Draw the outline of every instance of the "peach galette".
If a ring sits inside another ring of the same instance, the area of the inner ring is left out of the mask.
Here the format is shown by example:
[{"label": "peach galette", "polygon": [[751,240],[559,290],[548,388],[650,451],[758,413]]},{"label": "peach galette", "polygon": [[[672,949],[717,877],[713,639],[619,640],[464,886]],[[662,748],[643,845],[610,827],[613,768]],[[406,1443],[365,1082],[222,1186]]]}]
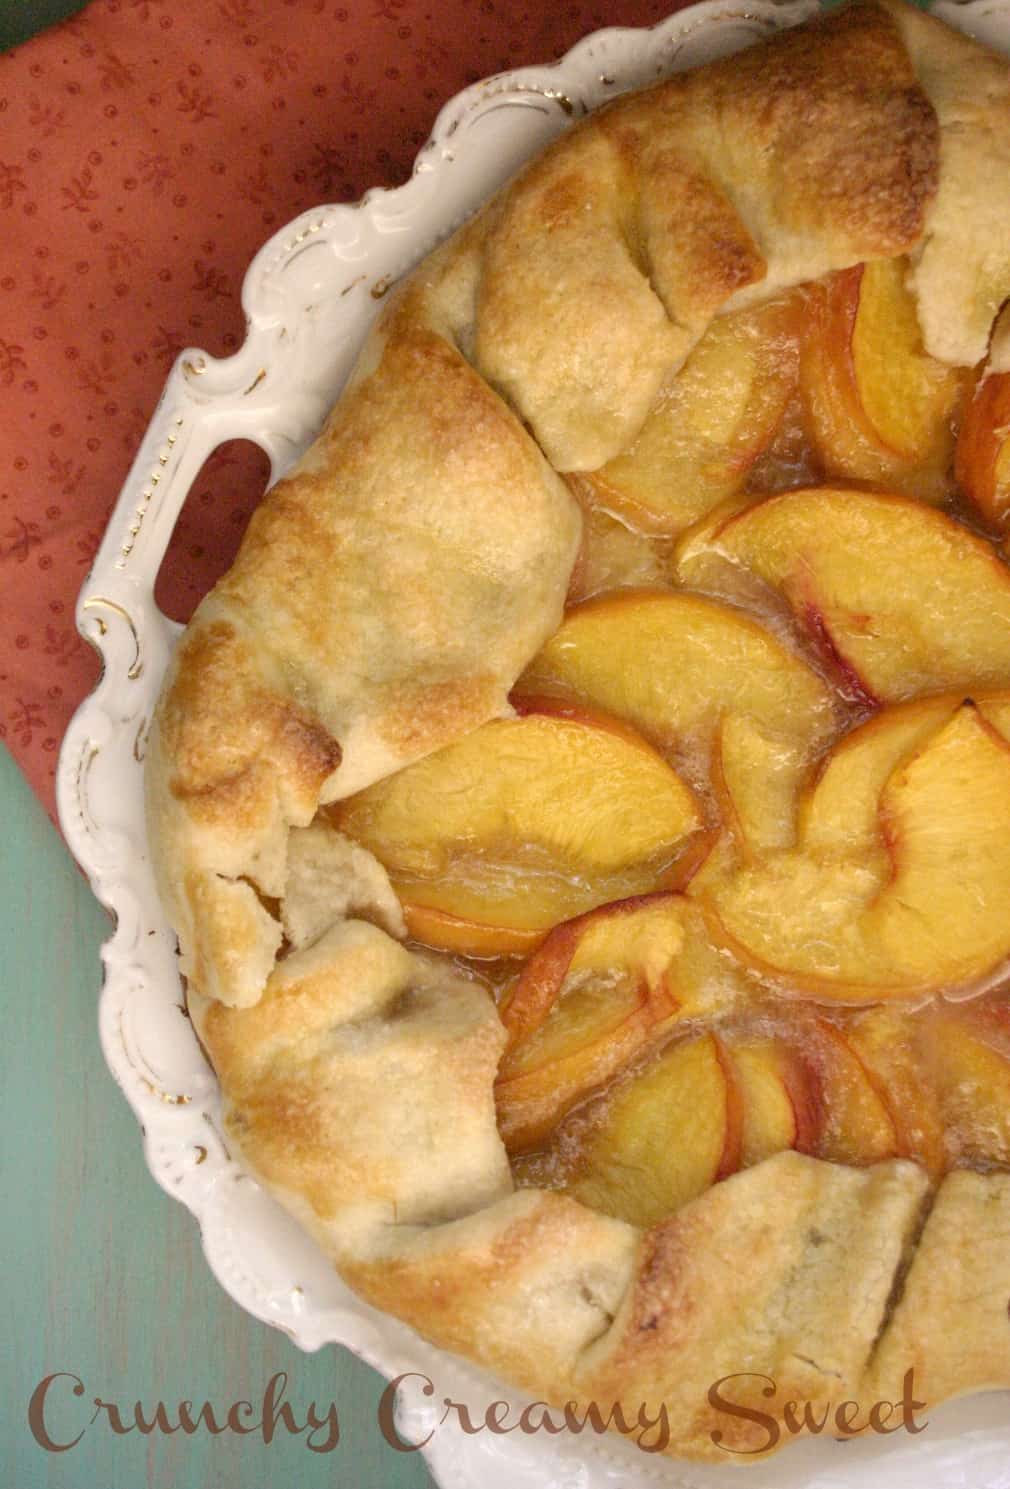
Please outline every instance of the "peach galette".
[{"label": "peach galette", "polygon": [[605,109],[576,127],[430,257],[394,296],[316,444],[256,513],[235,566],[202,605],[177,651],[150,738],[148,789],[153,855],[180,945],[192,1019],[221,1081],[229,1144],[311,1231],[362,1295],[547,1399],[665,1404],[672,1452],[713,1459],[762,1449],[756,1414],[721,1417],[708,1388],[726,1374],[776,1382],[773,1416],[784,1401],[901,1400],[911,1372],[919,1401],[1010,1384],[1010,566],[1010,361],[1000,308],[1010,296],[1010,75],[1005,63],[909,7],[860,3]]},{"label": "peach galette", "polygon": [[[640,1223],[655,1221],[745,1164],[789,1148],[846,1164],[912,1157],[936,1174],[965,1159],[1005,1162],[1010,1121],[1010,1002],[1001,988],[1010,957],[1010,667],[1010,608],[1010,573],[988,543],[950,516],[908,499],[850,489],[805,487],[751,504],[684,550],[725,560],[722,583],[733,584],[730,554],[747,553],[746,576],[799,572],[806,593],[832,595],[812,619],[805,601],[790,618],[768,601],[764,614],[678,588],[612,590],[575,605],[521,678],[514,719],[489,724],[327,810],[328,821],[383,863],[417,942],[467,954],[466,969],[495,993],[508,1040],[495,1085],[499,1126],[520,1181],[563,1187],[596,1207]],[[986,1068],[975,1102],[964,1099],[965,1068]],[[854,562],[851,531],[859,531],[867,572]],[[844,627],[859,612],[861,649]],[[956,634],[944,633],[947,592]]]}]

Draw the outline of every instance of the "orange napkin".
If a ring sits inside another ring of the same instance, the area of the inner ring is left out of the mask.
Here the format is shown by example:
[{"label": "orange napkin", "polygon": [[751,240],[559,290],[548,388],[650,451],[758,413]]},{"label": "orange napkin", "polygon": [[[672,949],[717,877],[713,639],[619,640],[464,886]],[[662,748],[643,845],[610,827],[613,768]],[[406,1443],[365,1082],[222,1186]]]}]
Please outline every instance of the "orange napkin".
[{"label": "orange napkin", "polygon": [[[402,182],[442,103],[462,87],[493,71],[556,58],[586,32],[608,25],[649,26],[679,7],[676,0],[580,0],[542,8],[519,0],[94,0],[83,12],[0,59],[0,732],[52,815],[56,753],[70,715],[97,678],[97,662],[74,628],[75,598],[173,360],[185,344],[227,355],[243,339],[240,287],[250,257],[273,231],[310,205],[355,199],[371,186]],[[266,459],[248,445],[231,445],[208,461],[187,502],[157,589],[163,608],[182,620],[230,561],[250,510],[265,481]]]}]

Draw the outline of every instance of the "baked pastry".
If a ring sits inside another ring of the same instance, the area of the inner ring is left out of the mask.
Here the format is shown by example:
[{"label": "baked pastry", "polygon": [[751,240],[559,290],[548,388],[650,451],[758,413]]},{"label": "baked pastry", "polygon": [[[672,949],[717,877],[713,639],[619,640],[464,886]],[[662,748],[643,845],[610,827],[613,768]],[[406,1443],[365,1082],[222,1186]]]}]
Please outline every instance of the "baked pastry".
[{"label": "baked pastry", "polygon": [[901,1398],[909,1369],[920,1402],[1010,1384],[1010,1009],[1001,980],[1010,954],[1010,576],[1002,547],[1010,506],[1007,355],[997,316],[1010,292],[1010,72],[1005,62],[896,0],[853,6],[612,105],[575,127],[419,267],[390,302],[316,444],[255,513],[235,566],[201,605],[176,652],[152,730],[147,772],[151,849],[179,941],[191,1016],[222,1084],[229,1140],[253,1172],[301,1219],[361,1295],[549,1401],[665,1402],[673,1453],[716,1460],[769,1446],[761,1419],[712,1405],[713,1382],[746,1373],[757,1407]]}]

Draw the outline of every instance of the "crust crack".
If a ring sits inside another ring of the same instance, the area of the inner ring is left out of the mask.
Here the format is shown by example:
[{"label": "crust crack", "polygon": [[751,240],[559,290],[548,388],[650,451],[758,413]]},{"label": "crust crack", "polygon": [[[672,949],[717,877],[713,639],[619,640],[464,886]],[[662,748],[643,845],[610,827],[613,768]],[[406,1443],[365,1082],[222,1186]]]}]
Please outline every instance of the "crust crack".
[{"label": "crust crack", "polygon": [[940,1188],[940,1184],[929,1186],[924,1194],[915,1225],[910,1233],[902,1255],[895,1269],[890,1290],[884,1306],[879,1325],[863,1366],[863,1375],[871,1369],[887,1331],[903,1298],[908,1278],[925,1229],[938,1197]]},{"label": "crust crack", "polygon": [[837,1370],[822,1366],[816,1360],[809,1356],[794,1351],[792,1357],[798,1361],[809,1366],[821,1375],[839,1380],[843,1379],[841,1372]]}]

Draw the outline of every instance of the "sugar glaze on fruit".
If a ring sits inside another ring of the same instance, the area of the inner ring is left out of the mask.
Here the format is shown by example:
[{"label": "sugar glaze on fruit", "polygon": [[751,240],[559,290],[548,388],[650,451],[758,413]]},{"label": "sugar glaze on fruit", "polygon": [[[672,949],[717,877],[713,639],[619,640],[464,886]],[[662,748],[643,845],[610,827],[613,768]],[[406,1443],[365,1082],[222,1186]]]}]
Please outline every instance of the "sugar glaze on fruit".
[{"label": "sugar glaze on fruit", "polygon": [[509,1040],[495,1087],[499,1124],[518,1183],[567,1190],[594,1208],[648,1225],[739,1169],[789,1147],[846,1165],[910,1157],[936,1178],[954,1166],[1010,1166],[1010,907],[1010,577],[1003,544],[1010,521],[1010,379],[1003,373],[949,368],[924,352],[901,258],[864,264],[718,320],[663,389],[630,446],[600,469],[567,477],[585,519],[564,622],[516,684],[515,712],[328,811],[332,821],[381,860],[400,898],[413,942],[444,952],[496,997]]}]

